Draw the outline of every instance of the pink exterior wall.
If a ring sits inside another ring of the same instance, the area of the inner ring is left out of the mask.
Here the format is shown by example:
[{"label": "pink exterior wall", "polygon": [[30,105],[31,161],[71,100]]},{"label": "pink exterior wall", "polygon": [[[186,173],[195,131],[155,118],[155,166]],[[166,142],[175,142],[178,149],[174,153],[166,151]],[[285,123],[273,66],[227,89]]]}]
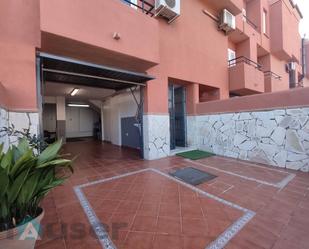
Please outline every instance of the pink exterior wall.
[{"label": "pink exterior wall", "polygon": [[[301,44],[300,37],[298,33],[298,25],[300,16],[296,9],[289,2],[282,0],[275,0],[271,1],[265,0],[254,0],[250,1],[244,1],[244,6],[247,18],[244,18],[242,14],[239,14],[236,18],[236,31],[229,34],[229,44],[232,42],[236,50],[236,57],[244,56],[262,65],[262,71],[270,71],[281,77],[280,81],[272,77],[264,77],[265,92],[276,91],[281,91],[289,88],[289,75],[286,71],[286,64],[291,61],[298,61],[296,54],[300,49]],[[266,33],[264,33],[262,29],[263,21],[263,11],[267,12],[266,19]],[[285,33],[288,31],[280,32],[284,30],[284,25],[288,26],[291,34],[286,42],[285,40],[287,35]],[[284,51],[285,47],[290,50],[290,56],[284,56]],[[238,77],[243,79],[252,77],[254,72],[251,70],[252,76],[243,76],[239,75]],[[274,51],[274,44],[281,49],[281,52]],[[243,92],[250,92],[250,89],[243,89]],[[235,79],[234,82],[230,82],[230,86],[235,84]],[[251,21],[256,27],[256,28],[250,23]],[[272,45],[272,52],[271,49],[271,43]],[[287,25],[286,22],[290,23]]]},{"label": "pink exterior wall", "polygon": [[25,44],[40,47],[40,27],[39,4],[40,0],[30,0],[32,1],[16,0],[13,1],[9,0],[1,0],[0,3],[1,14],[0,17],[0,28],[1,34],[0,38],[2,42],[12,43],[12,42]]},{"label": "pink exterior wall", "polygon": [[264,75],[262,71],[257,70],[254,66],[246,64],[247,63],[242,63],[235,66],[229,68],[229,73],[230,91],[237,94],[243,95],[247,95],[256,93],[260,93],[264,92]]},{"label": "pink exterior wall", "polygon": [[280,79],[276,79],[276,77],[269,74],[265,74],[265,92],[273,92],[287,90],[289,89],[289,74],[286,70],[286,63],[288,62],[282,61],[276,57],[270,54],[266,55],[258,58],[258,62],[262,65],[262,70],[265,71],[270,71],[276,74],[282,78]]},{"label": "pink exterior wall", "polygon": [[[270,51],[270,12],[269,1],[267,0],[261,0],[260,5],[260,20],[259,18],[260,24],[259,22],[260,28],[259,27],[260,35],[260,39],[258,42],[261,47],[265,50],[265,52],[269,53]],[[262,22],[263,15],[263,11],[265,11],[267,15],[266,16],[266,33],[263,33],[262,29],[263,21]]]},{"label": "pink exterior wall", "polygon": [[[157,20],[138,11],[116,0],[109,1],[103,0],[65,0],[55,0],[51,1],[41,1],[41,30],[44,34],[42,49],[46,51],[55,52],[70,56],[74,53],[85,59],[86,54],[90,53],[96,57],[91,50],[99,53],[101,58],[95,58],[96,61],[105,64],[111,64],[110,61],[118,66],[125,67],[125,63],[129,62],[130,58],[136,63],[143,64],[147,64],[148,68],[159,62],[159,25]],[[64,44],[72,43],[72,40],[80,43],[73,42],[75,51],[71,51],[69,47],[61,46]],[[120,33],[120,40],[116,41],[113,37],[114,32]],[[52,33],[53,37],[47,36]],[[83,48],[88,45],[88,49]],[[52,37],[54,39],[51,43]]]},{"label": "pink exterior wall", "polygon": [[37,111],[36,83],[36,65],[35,56],[36,54],[35,47],[26,45],[18,44],[4,43],[0,42],[0,55],[1,53],[0,62],[0,76],[1,82],[4,87],[6,91],[7,97],[7,104],[10,110],[27,111]]},{"label": "pink exterior wall", "polygon": [[257,29],[260,33],[261,29],[261,13],[262,9],[261,4],[261,0],[255,0],[253,1],[247,1],[246,8],[247,17],[256,25],[257,25]]},{"label": "pink exterior wall", "polygon": [[279,60],[278,58],[274,56],[270,56],[271,60],[271,70],[280,76],[281,76],[281,80],[279,81],[273,80],[273,82],[271,90],[273,92],[277,91],[288,90],[289,88],[289,74],[290,73],[286,72],[286,62],[284,61]]},{"label": "pink exterior wall", "polygon": [[271,46],[272,53],[273,53],[281,59],[288,60],[294,60],[299,61],[300,57],[300,47],[301,39],[298,30],[298,25],[300,17],[296,9],[291,6],[289,0],[280,0],[282,1],[277,1],[272,4],[270,10],[270,14],[271,20],[270,24]]},{"label": "pink exterior wall", "polygon": [[[200,97],[203,101],[229,98],[229,93],[235,83],[245,87],[240,92],[251,95],[252,91],[246,91],[258,85],[257,92],[282,90],[288,87],[288,76],[285,72],[285,64],[290,60],[299,58],[300,43],[297,28],[299,17],[296,10],[292,8],[288,0],[269,1],[263,0],[185,1],[181,0],[181,16],[171,24],[162,19],[153,18],[124,4],[119,0],[53,0],[13,1],[5,0],[0,2],[0,7],[4,14],[0,15],[0,67],[0,79],[7,92],[9,107],[16,110],[36,110],[36,90],[35,53],[37,49],[43,51],[135,71],[144,72],[154,75],[156,79],[148,83],[145,93],[145,113],[168,113],[168,83],[179,82],[186,82],[188,94],[192,100],[188,102],[187,110],[189,114],[196,113],[194,105],[198,102]],[[245,56],[254,61],[263,63],[263,68],[281,75],[283,84],[277,84],[272,81],[265,81],[265,89],[262,73],[252,67],[243,66],[243,69],[229,79],[229,69],[227,65],[227,47],[237,50],[236,56]],[[217,23],[203,12],[205,9],[217,17],[223,8],[227,8],[237,16],[237,30],[227,36],[217,28]],[[270,20],[268,20],[269,34],[261,34],[262,16],[263,8],[267,11]],[[240,11],[246,7],[248,18],[257,25],[257,30],[244,21]],[[120,34],[120,40],[113,39],[114,31]],[[274,56],[269,54],[271,46]],[[287,30],[282,28],[289,23]]]},{"label": "pink exterior wall", "polygon": [[36,69],[35,64],[36,48],[40,46],[40,33],[39,0],[26,1],[22,0],[10,1],[12,0],[4,0],[0,2],[1,13],[0,18],[0,80],[6,92],[7,98],[7,105],[12,110],[26,110],[33,111],[37,109],[36,98]]},{"label": "pink exterior wall", "polygon": [[[190,2],[186,1],[182,1],[181,10],[181,16],[173,23],[168,25],[165,20],[158,20],[160,25],[159,32],[160,41],[159,45],[160,53],[160,65],[147,71],[150,74],[155,75],[157,79],[148,83],[146,91],[148,102],[145,107],[145,113],[168,113],[167,102],[167,95],[169,78],[177,79],[179,81],[184,81],[204,85],[216,87],[220,89],[220,96],[217,97],[224,99],[228,98],[229,90],[228,78],[227,57],[228,39],[222,32],[218,32],[216,23],[201,11],[206,7],[204,2],[198,1]],[[199,101],[197,93],[194,98],[193,102]],[[215,12],[214,8],[209,10]],[[193,109],[189,108],[190,112]]]},{"label": "pink exterior wall", "polygon": [[156,79],[152,81],[153,82],[147,84],[147,86],[145,90],[145,102],[144,111],[150,114],[166,114],[168,111],[168,86],[167,81],[168,83],[168,77],[161,74],[161,70],[160,66],[156,66],[156,67],[149,69],[148,72],[151,75],[156,75]]},{"label": "pink exterior wall", "polygon": [[6,91],[3,85],[0,83],[0,107],[4,108],[8,108],[7,107],[8,102],[7,104],[7,98]]},{"label": "pink exterior wall", "polygon": [[[248,1],[244,0],[244,8],[246,12],[246,18],[244,18],[242,13],[236,16],[236,31],[230,34],[230,39],[236,43],[238,43],[247,39],[251,39],[250,43],[254,43],[254,46],[258,45],[262,48],[260,52],[265,54],[270,52],[270,30],[269,9],[269,5],[268,0],[260,0]],[[264,9],[267,13],[267,31],[265,35],[262,31],[262,14]],[[251,58],[256,59],[257,58]]]},{"label": "pink exterior wall", "polygon": [[[119,1],[113,1],[91,0],[91,3],[80,0],[72,2],[60,0],[56,1],[41,1],[41,28],[43,32],[43,50],[51,52],[56,50],[58,54],[71,55],[70,51],[65,51],[69,46],[60,46],[68,43],[68,39],[84,43],[74,45],[74,52],[83,58],[87,52],[82,50],[82,45],[95,46],[98,51],[102,48],[106,49],[105,57],[110,58],[109,53],[117,53],[117,58],[122,57],[125,62],[127,56],[133,57],[137,60],[134,69],[140,71],[147,69],[143,65],[148,64],[148,73],[154,75],[156,79],[148,84],[146,91],[147,101],[145,111],[151,113],[167,113],[167,99],[168,77],[206,85],[220,87],[221,98],[228,98],[227,44],[227,38],[222,32],[218,32],[216,23],[202,13],[206,3],[199,1],[194,2],[182,1],[181,8],[181,16],[177,21],[170,25],[164,20],[152,18],[123,4]],[[118,41],[112,39],[113,32],[119,32],[122,38]],[[114,66],[123,67],[127,65],[115,62]],[[160,62],[160,66],[152,66]],[[116,11],[120,14],[114,17]],[[158,97],[163,100],[158,103]],[[101,52],[103,58],[105,52]],[[134,68],[130,64],[129,69]],[[104,9],[104,15],[101,14]],[[67,17],[70,12],[70,18]]]},{"label": "pink exterior wall", "polygon": [[228,42],[228,48],[234,50],[232,51],[236,51],[236,44],[234,43],[229,39]]},{"label": "pink exterior wall", "polygon": [[195,115],[196,113],[196,106],[199,102],[199,85],[197,84],[191,84],[187,86],[186,97],[186,111],[188,115]]},{"label": "pink exterior wall", "polygon": [[216,12],[221,10],[224,8],[228,9],[230,11],[236,15],[236,14],[240,14],[244,4],[243,0],[219,0],[221,1],[215,0],[203,0],[201,1],[207,2],[208,5],[212,6],[212,9],[216,11]]},{"label": "pink exterior wall", "polygon": [[303,88],[293,89],[286,91],[277,92],[273,93],[267,93],[260,95],[256,95],[246,96],[239,98],[231,98],[227,100],[213,101],[206,103],[199,103],[197,106],[197,114],[200,115],[218,113],[235,112],[239,112],[257,110],[268,110],[279,108],[285,108],[309,106],[309,87]]},{"label": "pink exterior wall", "polygon": [[[300,18],[299,14],[289,1],[281,0],[275,0],[271,1],[263,0],[255,0],[253,1],[248,1],[245,6],[248,19],[256,25],[257,29],[252,28],[248,21],[243,21],[242,15],[237,16],[237,29],[234,34],[232,32],[230,39],[235,42],[237,56],[245,56],[262,65],[263,71],[270,71],[280,76],[281,80],[279,81],[273,78],[265,77],[265,91],[281,91],[289,88],[289,76],[286,70],[286,64],[291,61],[299,61],[299,54],[301,42],[298,32],[298,25]],[[266,33],[262,32],[263,18],[262,11],[266,11],[267,15],[266,24]],[[285,56],[284,53],[285,53],[284,49],[289,50],[290,56]],[[274,51],[274,46],[282,50],[278,51]]]},{"label": "pink exterior wall", "polygon": [[256,62],[257,60],[257,44],[254,38],[249,38],[242,42],[236,44],[236,51],[237,57],[243,56]]},{"label": "pink exterior wall", "polygon": [[262,64],[262,69],[263,71],[267,71],[271,69],[271,55],[269,54],[266,55],[258,57],[258,62],[261,66]]}]

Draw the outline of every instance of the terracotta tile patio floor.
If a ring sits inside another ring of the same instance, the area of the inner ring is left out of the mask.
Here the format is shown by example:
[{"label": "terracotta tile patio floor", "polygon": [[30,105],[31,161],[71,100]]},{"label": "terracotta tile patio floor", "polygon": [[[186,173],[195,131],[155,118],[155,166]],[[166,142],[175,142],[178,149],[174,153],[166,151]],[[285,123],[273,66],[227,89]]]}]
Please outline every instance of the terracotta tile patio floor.
[{"label": "terracotta tile patio floor", "polygon": [[[217,156],[193,162],[179,157],[173,157],[152,161],[142,161],[136,151],[98,142],[72,142],[65,146],[65,151],[79,156],[74,165],[75,173],[66,184],[52,191],[44,201],[45,217],[43,221],[43,238],[37,244],[37,249],[66,248],[75,248],[98,249],[103,248],[88,219],[93,213],[104,226],[116,248],[155,249],[192,249],[207,248],[241,219],[246,214],[246,210],[252,210],[256,214],[240,231],[236,231],[235,235],[223,248],[252,249],[258,248],[271,249],[309,249],[309,174],[258,165]],[[169,177],[166,173],[188,166],[197,168],[219,176],[208,182],[200,185],[195,189]],[[82,188],[75,188],[81,191],[86,201],[90,204],[92,212],[86,215],[82,206],[74,191],[74,187],[83,184]]]}]

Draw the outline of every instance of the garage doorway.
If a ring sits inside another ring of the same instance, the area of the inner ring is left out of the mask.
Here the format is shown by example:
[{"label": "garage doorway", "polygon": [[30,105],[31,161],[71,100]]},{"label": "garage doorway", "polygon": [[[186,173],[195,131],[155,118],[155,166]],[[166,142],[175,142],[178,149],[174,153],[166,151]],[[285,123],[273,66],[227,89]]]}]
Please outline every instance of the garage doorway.
[{"label": "garage doorway", "polygon": [[[130,147],[139,150],[143,158],[143,89],[148,81],[154,79],[154,77],[142,73],[113,68],[60,56],[43,53],[38,53],[37,58],[37,64],[38,98],[40,105],[41,133],[46,140],[46,133],[50,138],[54,134],[56,138],[69,139],[74,139],[90,137],[98,139],[122,146]],[[55,116],[56,112],[56,128],[51,129],[46,121],[50,115]],[[112,115],[106,115],[108,107],[112,109],[108,112]],[[118,101],[117,104],[113,103],[114,99]],[[51,106],[56,106],[51,112]]]},{"label": "garage doorway", "polygon": [[47,143],[51,143],[55,141],[56,139],[56,129],[57,125],[56,108],[56,104],[50,103],[52,104],[44,104],[43,109],[43,118],[42,116],[43,123],[44,137]]}]

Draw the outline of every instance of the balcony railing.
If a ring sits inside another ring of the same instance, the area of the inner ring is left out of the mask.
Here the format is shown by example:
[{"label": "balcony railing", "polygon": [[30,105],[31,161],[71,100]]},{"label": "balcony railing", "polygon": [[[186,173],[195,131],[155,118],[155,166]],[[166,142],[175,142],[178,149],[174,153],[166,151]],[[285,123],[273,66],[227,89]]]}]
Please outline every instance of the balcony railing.
[{"label": "balcony railing", "polygon": [[238,57],[234,59],[228,61],[228,66],[231,67],[241,63],[245,63],[249,65],[254,67],[259,70],[262,71],[262,65],[258,64],[260,63],[255,62],[244,56],[240,56],[242,57]]},{"label": "balcony railing", "polygon": [[269,77],[279,80],[283,79],[282,78],[281,76],[271,71],[265,71],[264,74],[265,77]]},{"label": "balcony railing", "polygon": [[[262,71],[262,65],[249,59],[249,58],[242,56],[228,61],[228,66],[231,67],[241,63],[245,63],[254,67],[260,71]],[[271,77],[278,80],[281,80],[282,78],[281,76],[271,71],[263,71],[265,77]]]},{"label": "balcony railing", "polygon": [[304,87],[304,83],[303,82],[299,82],[295,84],[295,88],[303,88]]},{"label": "balcony railing", "polygon": [[129,0],[122,0],[120,1],[125,2],[136,8],[140,10],[147,15],[154,16],[154,8],[155,6],[149,2],[144,0],[137,0],[137,3],[135,3]]},{"label": "balcony railing", "polygon": [[242,95],[245,94],[261,93],[265,91],[265,87],[264,74],[262,70],[262,66],[256,62],[253,61],[243,56],[229,61],[230,68],[229,69],[229,84],[230,92],[240,94]]}]

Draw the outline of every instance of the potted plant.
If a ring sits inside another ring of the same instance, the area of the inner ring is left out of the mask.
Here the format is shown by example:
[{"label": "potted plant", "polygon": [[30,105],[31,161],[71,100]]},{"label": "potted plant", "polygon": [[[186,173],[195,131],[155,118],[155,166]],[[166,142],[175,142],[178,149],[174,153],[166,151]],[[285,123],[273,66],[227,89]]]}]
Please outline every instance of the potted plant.
[{"label": "potted plant", "polygon": [[[61,184],[67,179],[68,175],[60,175],[59,169],[63,168],[68,169],[73,172],[71,165],[71,160],[65,159],[59,154],[62,145],[62,141],[58,141],[50,145],[40,153],[34,146],[29,145],[27,138],[22,138],[19,142],[17,146],[11,146],[6,153],[3,152],[3,145],[0,145],[0,248],[11,249],[33,249],[39,232],[39,225],[44,215],[44,210],[39,206],[42,200],[52,189]],[[66,170],[61,172],[67,172]]]}]

